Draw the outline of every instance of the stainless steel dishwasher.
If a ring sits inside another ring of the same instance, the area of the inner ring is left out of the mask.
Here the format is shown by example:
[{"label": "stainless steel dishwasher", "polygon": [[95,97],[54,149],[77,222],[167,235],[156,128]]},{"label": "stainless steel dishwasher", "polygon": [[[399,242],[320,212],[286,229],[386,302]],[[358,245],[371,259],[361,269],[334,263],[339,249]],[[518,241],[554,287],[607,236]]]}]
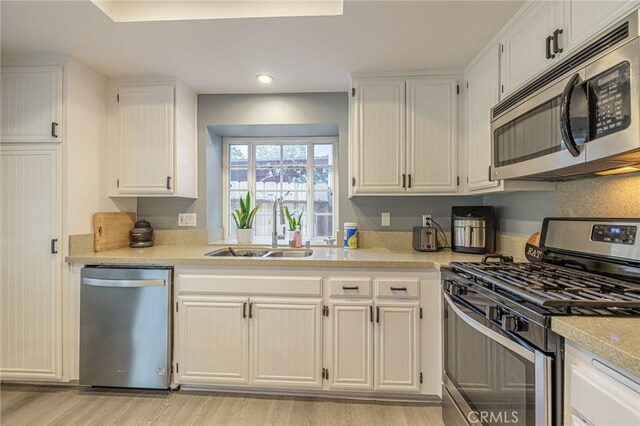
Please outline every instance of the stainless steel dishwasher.
[{"label": "stainless steel dishwasher", "polygon": [[83,268],[81,274],[80,349],[80,384],[96,386],[165,389],[169,388],[171,372],[171,313],[173,268],[164,267],[143,268],[97,266]]}]

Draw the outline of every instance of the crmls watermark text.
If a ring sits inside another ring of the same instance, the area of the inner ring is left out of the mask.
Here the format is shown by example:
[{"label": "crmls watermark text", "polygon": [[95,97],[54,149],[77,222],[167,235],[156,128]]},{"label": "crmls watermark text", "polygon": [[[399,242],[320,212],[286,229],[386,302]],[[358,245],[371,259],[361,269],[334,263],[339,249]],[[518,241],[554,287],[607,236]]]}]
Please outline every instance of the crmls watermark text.
[{"label": "crmls watermark text", "polygon": [[503,411],[472,411],[467,415],[467,419],[472,423],[489,423],[512,424],[516,424],[519,422],[518,411],[511,411],[505,410]]}]

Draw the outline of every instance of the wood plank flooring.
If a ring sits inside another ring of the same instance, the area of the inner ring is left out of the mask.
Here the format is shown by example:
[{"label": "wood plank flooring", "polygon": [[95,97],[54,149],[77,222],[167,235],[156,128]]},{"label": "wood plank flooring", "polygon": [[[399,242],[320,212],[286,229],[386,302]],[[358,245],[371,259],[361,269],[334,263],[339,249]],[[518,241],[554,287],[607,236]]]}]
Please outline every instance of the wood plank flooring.
[{"label": "wood plank flooring", "polygon": [[197,425],[395,425],[441,425],[441,407],[415,403],[371,402],[312,398],[205,392],[173,392],[100,390],[77,387],[2,384],[0,388],[0,425]]}]

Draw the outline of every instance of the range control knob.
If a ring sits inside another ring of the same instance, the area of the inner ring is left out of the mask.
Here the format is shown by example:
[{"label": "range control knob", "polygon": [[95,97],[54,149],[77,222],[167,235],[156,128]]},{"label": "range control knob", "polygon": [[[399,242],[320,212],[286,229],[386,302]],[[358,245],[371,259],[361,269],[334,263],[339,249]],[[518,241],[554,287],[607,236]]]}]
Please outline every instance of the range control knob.
[{"label": "range control knob", "polygon": [[504,315],[501,319],[501,323],[502,327],[505,331],[514,332],[518,331],[521,329],[520,324],[520,322],[517,316],[513,315]]},{"label": "range control knob", "polygon": [[485,309],[485,316],[487,319],[497,321],[501,319],[502,315],[502,311],[500,307],[498,306],[486,306]]},{"label": "range control knob", "polygon": [[459,296],[466,295],[467,293],[467,289],[465,286],[455,283],[453,284],[452,284],[449,290],[450,294],[453,295]]}]

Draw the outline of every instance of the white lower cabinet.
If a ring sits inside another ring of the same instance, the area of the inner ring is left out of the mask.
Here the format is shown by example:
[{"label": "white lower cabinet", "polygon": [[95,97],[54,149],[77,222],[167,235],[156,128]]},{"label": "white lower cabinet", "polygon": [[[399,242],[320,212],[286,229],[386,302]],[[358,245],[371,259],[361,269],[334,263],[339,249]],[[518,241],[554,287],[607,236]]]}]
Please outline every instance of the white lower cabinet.
[{"label": "white lower cabinet", "polygon": [[329,381],[331,389],[369,390],[410,393],[420,392],[420,333],[419,302],[385,302],[377,305],[370,302],[342,302],[331,304],[329,312],[330,322],[331,366],[329,370]]},{"label": "white lower cabinet", "polygon": [[375,388],[382,391],[405,392],[420,392],[419,354],[420,340],[419,306],[418,302],[410,302],[394,303],[386,302],[376,306],[376,325],[378,329],[375,335],[376,378],[375,383]]},{"label": "white lower cabinet", "polygon": [[[440,388],[439,342],[440,338],[438,273],[424,274],[428,279],[406,274],[391,275],[385,271],[378,276],[344,276],[340,278],[321,278],[317,271],[302,275],[289,271],[280,275],[260,270],[253,275],[226,273],[208,275],[194,269],[184,273],[177,270],[177,309],[175,316],[177,336],[175,383],[181,385],[302,390],[409,395],[421,393],[438,396]],[[430,311],[428,323],[421,327],[423,305]],[[435,342],[425,346],[425,339]]]},{"label": "white lower cabinet", "polygon": [[3,208],[0,212],[0,272],[0,380],[43,381],[56,381],[62,379],[63,371],[62,353],[63,343],[62,316],[63,310],[61,235],[61,180],[60,161],[61,149],[58,144],[0,144],[0,204]]},{"label": "white lower cabinet", "polygon": [[268,299],[250,299],[250,361],[251,367],[250,384],[273,387],[318,388],[322,387],[321,366],[321,299],[288,299],[283,297]]},{"label": "white lower cabinet", "polygon": [[607,426],[613,425],[626,426],[636,426],[640,424],[640,378],[634,376],[630,373],[607,362],[594,354],[570,341],[566,341],[565,350],[564,379],[564,419],[566,425],[578,425]]},{"label": "white lower cabinet", "polygon": [[353,390],[361,390],[368,391],[373,389],[373,301],[359,302],[342,301],[330,305],[329,317],[331,323],[329,334],[331,364],[329,371],[330,389]]},{"label": "white lower cabinet", "polygon": [[248,365],[249,353],[247,310],[248,298],[193,296],[180,296],[178,312],[179,317],[180,349],[180,363],[177,375],[180,381],[198,384],[232,384],[241,385],[249,383]]}]

